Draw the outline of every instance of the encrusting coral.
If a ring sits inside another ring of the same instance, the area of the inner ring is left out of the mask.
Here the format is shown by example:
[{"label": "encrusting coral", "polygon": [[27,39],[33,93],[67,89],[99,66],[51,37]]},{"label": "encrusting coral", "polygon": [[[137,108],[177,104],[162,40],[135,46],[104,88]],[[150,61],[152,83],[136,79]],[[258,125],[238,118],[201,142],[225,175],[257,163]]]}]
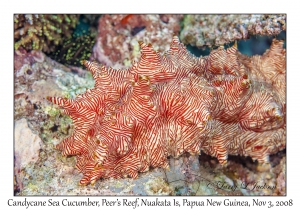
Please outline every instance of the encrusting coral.
[{"label": "encrusting coral", "polygon": [[172,39],[172,34],[178,34],[180,30],[180,22],[184,15],[176,14],[161,15],[155,14],[149,14],[145,15],[139,14],[134,14],[120,15],[114,14],[112,15],[104,14],[99,19],[97,40],[93,50],[92,58],[105,65],[117,69],[124,69],[130,67],[130,60],[138,60],[140,57],[138,41],[142,41],[146,43],[152,43],[154,49],[158,51],[163,52],[167,50]]},{"label": "encrusting coral", "polygon": [[112,177],[119,178],[128,176],[136,178],[139,172],[148,171],[150,166],[168,168],[167,156],[177,157],[188,151],[192,155],[200,154],[201,150],[210,155],[216,157],[221,164],[226,164],[228,155],[238,155],[249,156],[260,162],[268,162],[268,156],[285,148],[285,51],[282,46],[283,42],[274,39],[270,49],[261,56],[248,57],[239,53],[236,45],[226,50],[222,47],[211,52],[209,56],[198,58],[190,54],[180,42],[178,38],[174,37],[169,51],[162,55],[153,50],[151,44],[139,43],[142,50],[140,62],[133,62],[132,67],[126,70],[116,70],[99,65],[93,62],[83,61],[84,65],[91,71],[95,80],[95,87],[73,99],[47,97],[47,99],[63,108],[65,114],[70,115],[75,126],[73,134],[56,146],[65,155],[76,155],[77,161],[76,167],[84,175],[79,184],[95,183],[99,178],[107,178]]},{"label": "encrusting coral", "polygon": [[41,50],[47,53],[54,51],[59,44],[61,44],[64,37],[71,37],[72,31],[76,26],[79,16],[74,14],[66,15],[68,14],[60,14],[56,15],[46,14],[15,14],[14,17],[14,41],[16,50],[22,47],[27,50]]},{"label": "encrusting coral", "polygon": [[185,15],[183,23],[183,28],[180,33],[180,37],[183,43],[187,45],[188,44],[199,47],[208,46],[210,47],[223,45],[229,43],[233,41],[244,39],[248,39],[252,35],[265,35],[269,36],[278,35],[282,31],[286,30],[286,14],[235,14],[229,15],[225,14],[221,15],[217,14],[200,14],[198,15]]}]

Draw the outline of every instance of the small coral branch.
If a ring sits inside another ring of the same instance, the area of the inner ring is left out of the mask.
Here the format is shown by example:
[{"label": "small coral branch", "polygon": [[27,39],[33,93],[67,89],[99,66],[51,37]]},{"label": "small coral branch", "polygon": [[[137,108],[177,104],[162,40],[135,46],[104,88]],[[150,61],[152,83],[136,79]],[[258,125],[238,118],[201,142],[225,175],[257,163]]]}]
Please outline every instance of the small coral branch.
[{"label": "small coral branch", "polygon": [[79,15],[72,15],[60,14],[56,15],[44,14],[15,14],[14,17],[14,35],[15,49],[19,49],[21,47],[27,50],[41,50],[47,53],[51,52],[55,50],[57,45],[62,44],[63,37],[71,37],[72,31],[75,27],[77,23]]}]

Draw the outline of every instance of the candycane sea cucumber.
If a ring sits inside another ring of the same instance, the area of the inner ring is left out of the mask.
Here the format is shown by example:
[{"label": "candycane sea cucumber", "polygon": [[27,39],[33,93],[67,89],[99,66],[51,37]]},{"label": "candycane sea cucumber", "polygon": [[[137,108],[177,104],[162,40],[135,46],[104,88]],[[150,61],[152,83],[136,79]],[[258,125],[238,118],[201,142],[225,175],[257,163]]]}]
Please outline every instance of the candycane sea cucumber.
[{"label": "candycane sea cucumber", "polygon": [[248,57],[239,53],[236,45],[228,49],[220,48],[212,51],[209,56],[197,58],[189,53],[177,37],[174,37],[169,50],[163,56],[154,51],[151,45],[140,42],[142,56],[139,62],[133,62],[131,68],[124,70],[117,70],[105,67],[90,61],[82,62],[92,74],[95,81],[95,87],[78,96],[74,99],[47,97],[49,101],[62,107],[65,114],[70,115],[74,124],[74,133],[56,146],[65,155],[76,155],[77,162],[76,166],[83,175],[80,184],[85,185],[94,182],[100,178],[114,177],[119,178],[129,176],[133,178],[138,177],[138,172],[146,172],[150,166],[168,168],[167,156],[177,157],[186,152],[195,155],[202,151],[217,158],[221,164],[226,164],[228,155],[238,155],[249,156],[260,162],[267,162],[269,155],[285,148],[286,119],[285,112],[286,107],[285,96],[286,91],[285,74],[285,50],[282,46],[283,42],[274,39],[270,49],[264,55]]}]

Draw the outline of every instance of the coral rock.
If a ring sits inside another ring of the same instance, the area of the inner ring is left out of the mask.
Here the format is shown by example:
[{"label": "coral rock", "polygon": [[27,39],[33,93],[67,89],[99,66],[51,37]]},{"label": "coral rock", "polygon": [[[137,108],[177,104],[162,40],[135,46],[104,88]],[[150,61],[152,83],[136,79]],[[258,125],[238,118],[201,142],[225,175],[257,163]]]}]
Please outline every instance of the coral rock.
[{"label": "coral rock", "polygon": [[72,31],[75,27],[78,21],[78,15],[74,15],[60,14],[56,15],[44,14],[46,15],[38,14],[15,14],[14,17],[14,34],[15,48],[16,50],[22,47],[28,50],[41,50],[47,53],[54,51],[56,48],[56,46],[62,43],[63,37],[71,37]]},{"label": "coral rock", "polygon": [[185,15],[183,23],[183,27],[180,34],[180,37],[183,43],[187,45],[188,44],[199,47],[208,46],[218,46],[238,40],[244,39],[248,39],[252,35],[264,35],[268,36],[277,35],[282,31],[286,30],[286,14],[234,14],[230,15],[224,14],[225,15],[215,14],[211,15],[205,14],[199,15]]},{"label": "coral rock", "polygon": [[130,61],[134,59],[138,60],[140,57],[138,40],[140,40],[146,43],[152,43],[154,49],[158,51],[163,52],[167,50],[172,40],[172,34],[178,34],[180,30],[180,22],[184,16],[179,14],[159,15],[152,14],[144,15],[135,14],[119,15],[114,14],[110,15],[106,14],[101,16],[99,20],[97,41],[93,49],[93,53],[91,59],[94,59],[105,65],[118,69],[124,69],[130,67]]},{"label": "coral rock", "polygon": [[31,129],[28,127],[27,120],[23,118],[15,122],[15,154],[16,164],[18,168],[19,169],[23,168],[31,162],[35,162],[38,160],[39,156],[39,150],[41,149],[42,143],[42,142],[39,136],[33,133]]},{"label": "coral rock", "polygon": [[168,51],[163,56],[153,50],[150,44],[139,43],[142,50],[140,62],[133,62],[132,67],[126,70],[116,70],[99,65],[93,62],[83,61],[84,65],[91,71],[95,82],[95,87],[73,99],[47,97],[47,99],[63,108],[65,113],[73,119],[75,129],[72,135],[56,146],[65,155],[76,155],[77,159],[76,167],[84,175],[79,184],[93,183],[101,177],[106,178],[112,177],[119,178],[129,176],[133,178],[137,177],[139,172],[146,172],[150,167],[157,167],[168,168],[167,156],[177,157],[188,151],[192,155],[200,154],[201,150],[210,155],[216,157],[221,164],[226,164],[228,155],[240,155],[249,156],[261,162],[267,162],[269,155],[285,148],[285,51],[282,47],[283,42],[274,40],[270,49],[262,56],[247,57],[239,53],[236,46],[227,49],[219,48],[206,57],[197,58],[188,52],[175,36]]}]

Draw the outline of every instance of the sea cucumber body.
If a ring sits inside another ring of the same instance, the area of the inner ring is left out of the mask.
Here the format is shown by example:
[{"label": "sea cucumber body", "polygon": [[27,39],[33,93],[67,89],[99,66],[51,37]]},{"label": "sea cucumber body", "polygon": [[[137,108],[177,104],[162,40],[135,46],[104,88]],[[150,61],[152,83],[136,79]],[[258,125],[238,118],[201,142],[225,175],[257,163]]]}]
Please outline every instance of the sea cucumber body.
[{"label": "sea cucumber body", "polygon": [[168,168],[167,156],[177,157],[186,152],[196,155],[202,151],[217,158],[221,164],[225,165],[228,155],[240,155],[249,156],[261,162],[267,162],[269,155],[285,148],[285,51],[282,47],[283,41],[273,40],[271,48],[262,56],[248,57],[240,54],[235,46],[227,49],[220,48],[211,52],[210,56],[198,58],[190,54],[180,42],[177,37],[174,37],[169,51],[162,55],[154,51],[151,45],[140,43],[142,51],[141,60],[137,63],[133,61],[132,67],[126,70],[116,70],[102,66],[92,62],[84,61],[84,65],[91,71],[95,80],[95,87],[73,99],[67,99],[52,97],[47,97],[50,101],[60,106],[73,119],[74,131],[72,135],[56,146],[65,155],[76,155],[77,159],[76,167],[84,175],[79,184],[93,183],[101,177],[106,178],[112,177],[119,178],[129,176],[134,178],[138,177],[138,172],[146,172],[150,166]]}]

